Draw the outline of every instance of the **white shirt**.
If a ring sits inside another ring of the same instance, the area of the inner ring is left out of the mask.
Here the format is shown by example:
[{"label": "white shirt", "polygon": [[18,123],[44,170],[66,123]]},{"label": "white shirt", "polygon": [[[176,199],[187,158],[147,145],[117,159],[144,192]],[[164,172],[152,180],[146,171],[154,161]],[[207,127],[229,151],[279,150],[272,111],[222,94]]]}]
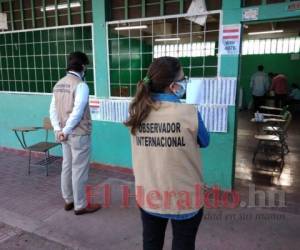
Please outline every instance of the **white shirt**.
[{"label": "white shirt", "polygon": [[253,95],[256,96],[264,96],[268,90],[269,88],[269,79],[266,73],[262,72],[263,71],[258,71],[252,75],[250,85],[252,92]]},{"label": "white shirt", "polygon": [[[50,115],[50,119],[53,127],[55,131],[62,131],[66,135],[70,134],[74,128],[79,123],[82,118],[85,108],[88,103],[89,97],[89,90],[88,85],[84,82],[82,82],[77,85],[75,95],[75,99],[73,109],[68,119],[67,119],[65,127],[63,128],[60,127],[58,118],[55,105],[55,97],[53,94],[52,98],[49,111]],[[71,73],[76,75],[81,78],[80,74],[77,74],[79,73],[72,71],[68,71]]]}]

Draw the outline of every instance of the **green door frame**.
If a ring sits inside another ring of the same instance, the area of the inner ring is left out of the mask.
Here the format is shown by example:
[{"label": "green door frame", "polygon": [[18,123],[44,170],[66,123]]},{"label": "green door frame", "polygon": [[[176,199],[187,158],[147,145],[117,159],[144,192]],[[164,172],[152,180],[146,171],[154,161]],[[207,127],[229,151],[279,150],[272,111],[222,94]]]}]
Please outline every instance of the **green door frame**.
[{"label": "green door frame", "polygon": [[[278,19],[282,20],[291,18],[300,17],[300,10],[290,11],[288,10],[288,6],[292,3],[289,1],[282,3],[263,5],[244,8],[241,7],[241,1],[237,0],[223,0],[223,4],[222,8],[223,14],[223,25],[233,24],[243,24],[243,19],[242,14],[244,9],[258,8],[258,18],[254,22],[270,21],[271,20]],[[240,59],[240,54],[233,56],[221,56],[221,76],[227,76],[236,77],[239,81]],[[234,110],[228,111],[234,113],[234,143],[233,148],[234,148],[232,157],[232,185],[234,186],[235,167],[236,157],[237,126],[238,118],[237,120],[238,105],[236,105]],[[239,89],[239,82],[238,80],[237,97],[238,97]],[[242,35],[243,30],[241,29],[240,37],[242,42]],[[236,104],[238,103],[238,98],[236,99]]]}]

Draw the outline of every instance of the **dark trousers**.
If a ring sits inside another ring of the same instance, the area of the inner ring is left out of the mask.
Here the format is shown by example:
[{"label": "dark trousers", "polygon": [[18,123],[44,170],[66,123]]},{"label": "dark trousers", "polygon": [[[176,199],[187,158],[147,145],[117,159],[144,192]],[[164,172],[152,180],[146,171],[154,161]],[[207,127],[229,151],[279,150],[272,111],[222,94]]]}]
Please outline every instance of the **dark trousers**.
[{"label": "dark trousers", "polygon": [[[195,250],[195,240],[199,226],[203,216],[203,207],[195,216],[189,219],[183,220],[171,220],[173,233],[172,250]],[[167,227],[168,219],[152,216],[140,208],[143,227],[143,250],[162,250],[163,248],[166,228]]]},{"label": "dark trousers", "polygon": [[265,99],[265,97],[263,96],[257,96],[253,95],[253,106],[254,112],[259,111],[259,107],[263,105],[264,105]]},{"label": "dark trousers", "polygon": [[275,106],[279,108],[280,108],[284,107],[287,103],[287,95],[285,94],[276,94],[275,97]]}]

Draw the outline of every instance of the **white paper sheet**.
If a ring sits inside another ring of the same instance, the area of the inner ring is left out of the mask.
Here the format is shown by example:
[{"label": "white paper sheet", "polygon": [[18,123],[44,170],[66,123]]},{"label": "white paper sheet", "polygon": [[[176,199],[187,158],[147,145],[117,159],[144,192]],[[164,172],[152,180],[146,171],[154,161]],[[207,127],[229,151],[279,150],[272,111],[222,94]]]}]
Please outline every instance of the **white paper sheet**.
[{"label": "white paper sheet", "polygon": [[226,77],[222,78],[191,78],[187,86],[186,102],[190,104],[205,105],[235,105],[236,93],[236,82],[237,84],[236,78],[229,78]]},{"label": "white paper sheet", "polygon": [[[198,110],[201,114],[203,121],[209,132],[227,132],[227,127],[228,105],[197,105]],[[100,102],[100,113],[98,117],[94,116],[95,120],[116,122],[121,123],[125,121],[128,117],[128,113],[130,101],[128,100],[117,100],[101,99]]]},{"label": "white paper sheet", "polygon": [[204,87],[204,79],[202,78],[191,78],[187,86],[186,99],[186,103],[191,104],[200,104],[204,102],[205,102],[205,98],[203,89]]}]

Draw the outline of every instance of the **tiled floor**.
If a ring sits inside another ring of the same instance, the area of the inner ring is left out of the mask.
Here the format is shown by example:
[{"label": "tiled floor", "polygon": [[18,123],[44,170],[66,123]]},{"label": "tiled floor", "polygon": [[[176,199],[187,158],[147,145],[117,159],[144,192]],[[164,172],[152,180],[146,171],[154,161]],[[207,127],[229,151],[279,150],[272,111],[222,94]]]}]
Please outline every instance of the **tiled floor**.
[{"label": "tiled floor", "polygon": [[285,163],[283,169],[278,168],[278,164],[273,164],[270,162],[259,160],[255,167],[252,162],[253,153],[257,145],[257,140],[254,139],[254,135],[257,134],[257,130],[256,125],[250,122],[250,120],[253,116],[252,112],[244,111],[240,111],[238,115],[239,119],[238,126],[237,151],[236,162],[236,188],[242,190],[245,186],[247,187],[250,183],[254,184],[261,189],[268,191],[280,190],[285,192],[286,198],[286,202],[290,204],[289,208],[294,211],[299,211],[300,199],[299,193],[300,189],[300,114],[293,115],[293,119],[288,131],[288,144],[290,151],[285,157]]}]

